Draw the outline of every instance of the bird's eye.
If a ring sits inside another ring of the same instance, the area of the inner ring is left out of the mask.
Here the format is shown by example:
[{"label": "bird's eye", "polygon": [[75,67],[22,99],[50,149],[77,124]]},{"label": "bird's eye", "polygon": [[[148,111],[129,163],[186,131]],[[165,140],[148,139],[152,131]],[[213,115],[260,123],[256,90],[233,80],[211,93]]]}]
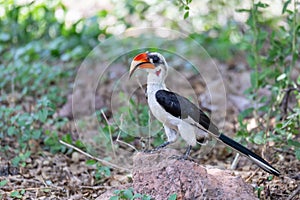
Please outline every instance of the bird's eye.
[{"label": "bird's eye", "polygon": [[150,58],[152,58],[153,63],[158,63],[159,61],[159,57],[155,55],[154,55]]}]

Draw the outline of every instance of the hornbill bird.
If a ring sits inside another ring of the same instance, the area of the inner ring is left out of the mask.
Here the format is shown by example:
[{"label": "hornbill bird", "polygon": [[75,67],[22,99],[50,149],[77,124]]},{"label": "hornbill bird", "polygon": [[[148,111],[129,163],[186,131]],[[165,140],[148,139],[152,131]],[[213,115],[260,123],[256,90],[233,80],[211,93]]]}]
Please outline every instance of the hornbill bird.
[{"label": "hornbill bird", "polygon": [[168,90],[165,84],[165,79],[167,75],[168,65],[164,57],[160,54],[156,52],[144,52],[146,53],[141,53],[134,57],[130,67],[129,77],[131,77],[135,70],[139,68],[144,69],[148,72],[147,81],[147,87],[146,94],[148,98],[148,104],[152,113],[163,125],[168,140],[154,149],[157,150],[166,146],[171,143],[175,142],[178,134],[187,142],[188,147],[183,157],[181,157],[186,159],[189,156],[192,146],[194,146],[202,140],[210,135],[214,136],[217,140],[221,141],[235,150],[243,154],[265,171],[274,175],[279,176],[280,172],[269,164],[268,162],[247,148],[231,139],[225,135],[219,132],[217,127],[204,112],[186,98]]}]

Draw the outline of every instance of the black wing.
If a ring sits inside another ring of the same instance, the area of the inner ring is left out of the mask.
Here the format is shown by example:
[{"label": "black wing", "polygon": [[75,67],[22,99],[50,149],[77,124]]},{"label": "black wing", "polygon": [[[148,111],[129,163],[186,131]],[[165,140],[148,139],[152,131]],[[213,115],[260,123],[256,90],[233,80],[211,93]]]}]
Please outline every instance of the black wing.
[{"label": "black wing", "polygon": [[163,90],[158,90],[155,95],[158,102],[167,112],[178,118],[185,119],[189,117],[190,117],[196,122],[197,122],[206,129],[218,136],[220,135],[218,128],[214,125],[206,114],[190,101],[188,99],[177,94],[169,91]]}]

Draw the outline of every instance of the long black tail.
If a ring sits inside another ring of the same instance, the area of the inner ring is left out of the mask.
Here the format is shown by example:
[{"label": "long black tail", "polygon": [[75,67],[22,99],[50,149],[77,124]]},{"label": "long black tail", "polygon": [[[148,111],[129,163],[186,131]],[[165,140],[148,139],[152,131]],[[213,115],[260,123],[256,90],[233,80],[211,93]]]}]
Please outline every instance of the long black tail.
[{"label": "long black tail", "polygon": [[269,163],[259,156],[253,152],[242,145],[236,142],[230,138],[223,134],[222,133],[219,137],[219,138],[222,142],[226,144],[235,150],[245,155],[246,156],[255,163],[261,168],[267,172],[274,175],[279,176],[280,174],[280,172],[269,164]]}]

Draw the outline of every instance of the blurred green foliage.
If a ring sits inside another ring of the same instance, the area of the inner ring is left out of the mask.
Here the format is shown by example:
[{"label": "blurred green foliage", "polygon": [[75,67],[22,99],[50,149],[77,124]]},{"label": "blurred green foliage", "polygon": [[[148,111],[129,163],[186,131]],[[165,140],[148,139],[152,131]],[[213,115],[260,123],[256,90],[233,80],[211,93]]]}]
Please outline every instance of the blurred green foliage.
[{"label": "blurred green foliage", "polygon": [[25,161],[31,154],[30,140],[43,141],[46,145],[45,149],[49,149],[54,152],[59,151],[66,152],[66,148],[59,144],[58,139],[58,133],[60,129],[68,120],[53,117],[58,107],[64,103],[69,89],[69,83],[75,74],[76,67],[89,52],[92,48],[98,44],[98,35],[105,33],[105,30],[100,30],[96,22],[97,17],[85,19],[79,19],[75,24],[67,25],[64,18],[59,20],[56,15],[58,9],[65,15],[67,11],[64,5],[59,1],[33,1],[30,3],[15,3],[15,1],[2,1],[0,5],[1,14],[0,19],[0,84],[1,90],[0,105],[0,137],[2,141],[13,140],[17,142],[18,146],[9,142],[3,143],[3,148],[0,150],[9,158],[13,157],[12,162],[14,165],[25,164]]},{"label": "blurred green foliage", "polygon": [[[253,3],[251,9],[240,9],[239,12],[245,12],[249,14],[247,20],[248,30],[243,36],[241,43],[242,50],[245,51],[248,64],[252,70],[250,75],[251,87],[244,93],[253,101],[253,107],[242,112],[239,117],[239,122],[241,127],[238,133],[238,137],[248,139],[254,143],[259,144],[264,144],[268,141],[275,141],[277,146],[284,148],[291,147],[295,150],[295,155],[299,160],[300,144],[297,139],[300,127],[300,114],[299,110],[300,104],[300,98],[299,75],[297,80],[292,80],[292,72],[296,66],[296,62],[299,58],[299,52],[300,40],[300,24],[298,19],[299,11],[295,0],[293,6],[291,1],[285,1],[283,5],[281,20],[285,22],[285,26],[273,26],[272,19],[266,19],[264,16],[264,11],[269,5],[261,2]],[[255,118],[258,127],[255,132],[250,133],[246,130],[246,126],[244,119],[251,116]],[[270,99],[264,96],[260,96],[258,90],[265,89],[269,90],[271,94]],[[290,96],[294,96],[297,100],[294,102],[289,102]],[[271,120],[275,118],[275,126],[271,124]],[[287,6],[292,6],[294,10],[289,10]],[[294,108],[288,109],[290,103]]]},{"label": "blurred green foliage", "polygon": [[96,167],[96,169],[93,175],[95,178],[97,182],[97,183],[101,181],[103,177],[109,177],[111,175],[111,171],[109,167],[101,165],[100,163],[95,161],[96,160],[87,160],[86,163],[88,166],[92,166],[95,165]]},{"label": "blurred green foliage", "polygon": [[114,192],[115,196],[110,197],[110,200],[131,200],[138,199],[146,200],[150,200],[154,199],[152,198],[148,195],[144,194],[134,193],[134,192],[133,188],[127,188],[129,189],[119,190],[115,190]]},{"label": "blurred green foliage", "polygon": [[46,94],[50,100],[57,101],[54,103],[62,103],[63,99],[61,97],[63,93],[59,86],[63,79],[67,79],[74,74],[74,70],[70,70],[76,65],[76,61],[80,62],[94,46],[98,44],[98,36],[106,31],[101,31],[95,22],[96,17],[87,19],[80,19],[74,24],[67,26],[64,20],[60,21],[56,18],[55,14],[58,8],[65,14],[66,9],[60,1],[49,1],[33,2],[28,4],[20,5],[14,3],[14,1],[4,1],[1,5],[4,12],[0,18],[0,54],[2,58],[0,62],[1,73],[0,74],[0,85],[4,93],[18,93],[22,96],[27,95],[40,96]]}]

